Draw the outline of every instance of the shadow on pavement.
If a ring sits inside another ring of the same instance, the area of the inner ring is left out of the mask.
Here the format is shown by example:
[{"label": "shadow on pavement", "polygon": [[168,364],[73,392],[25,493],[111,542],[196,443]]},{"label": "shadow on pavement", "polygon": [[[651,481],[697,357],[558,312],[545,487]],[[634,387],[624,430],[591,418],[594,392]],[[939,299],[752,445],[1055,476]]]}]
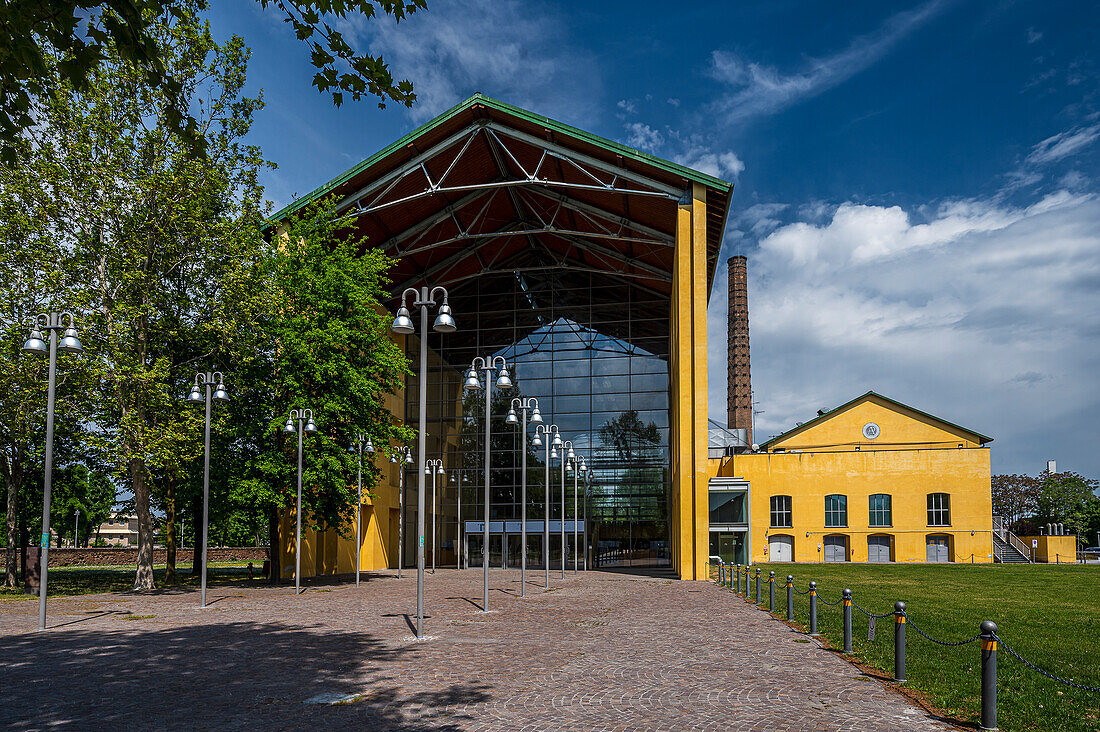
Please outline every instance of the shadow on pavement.
[{"label": "shadow on pavement", "polygon": [[283,729],[319,723],[324,726],[355,725],[359,728],[415,730],[452,729],[468,726],[472,719],[451,708],[489,700],[488,687],[478,683],[456,684],[438,691],[402,693],[402,659],[420,654],[418,646],[387,647],[369,633],[327,630],[317,631],[284,625],[238,622],[166,629],[72,630],[6,636],[0,662],[0,726],[39,729],[48,727],[165,729],[188,728],[250,729],[261,725]]}]

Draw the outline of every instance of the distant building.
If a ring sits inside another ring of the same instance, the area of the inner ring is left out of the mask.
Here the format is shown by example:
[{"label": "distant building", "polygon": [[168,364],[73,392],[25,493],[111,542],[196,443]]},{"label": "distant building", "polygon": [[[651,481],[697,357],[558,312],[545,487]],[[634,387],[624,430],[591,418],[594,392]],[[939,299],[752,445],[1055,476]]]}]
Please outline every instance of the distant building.
[{"label": "distant building", "polygon": [[138,524],[136,518],[116,512],[112,512],[109,518],[99,526],[96,532],[97,540],[102,540],[109,546],[128,546],[136,544],[138,535]]}]

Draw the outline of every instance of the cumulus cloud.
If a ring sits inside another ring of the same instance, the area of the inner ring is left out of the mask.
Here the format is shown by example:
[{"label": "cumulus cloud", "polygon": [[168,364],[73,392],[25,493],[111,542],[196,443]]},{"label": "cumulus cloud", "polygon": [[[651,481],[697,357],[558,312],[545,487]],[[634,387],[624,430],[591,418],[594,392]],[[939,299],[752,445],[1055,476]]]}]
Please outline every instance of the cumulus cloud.
[{"label": "cumulus cloud", "polygon": [[[794,221],[766,230],[749,256],[754,391],[764,413],[758,417],[758,435],[761,440],[813,415],[818,408],[836,405],[871,388],[997,438],[993,453],[995,470],[1035,470],[1059,442],[1071,443],[1100,407],[1100,383],[1095,376],[1100,365],[1100,198],[1059,189],[1018,208],[1003,204],[1000,198],[946,202],[913,209],[848,202],[835,206],[831,216],[819,221]],[[711,416],[725,420],[725,279],[715,286],[710,312]],[[754,221],[774,221],[778,211],[763,209],[754,212]],[[1097,472],[1099,460],[1075,469]]]},{"label": "cumulus cloud", "polygon": [[691,146],[686,152],[674,156],[675,161],[704,173],[717,177],[735,181],[745,169],[745,163],[732,151],[716,153],[707,148]]},{"label": "cumulus cloud", "polygon": [[895,14],[873,33],[856,38],[846,49],[830,56],[809,60],[803,69],[792,73],[784,73],[772,66],[748,60],[735,53],[720,50],[712,52],[710,74],[714,78],[734,89],[715,103],[716,109],[729,121],[742,121],[749,118],[774,114],[804,99],[812,97],[838,85],[877,62],[903,39],[926,23],[948,5],[947,0],[931,0],[916,8]]},{"label": "cumulus cloud", "polygon": [[656,152],[664,143],[664,137],[660,132],[643,123],[637,122],[625,124],[628,135],[627,138],[627,144],[640,150],[651,152]]},{"label": "cumulus cloud", "polygon": [[1035,145],[1027,157],[1026,162],[1033,165],[1041,165],[1057,161],[1076,153],[1089,145],[1100,136],[1100,124],[1085,127],[1081,127],[1061,132],[1046,139]]},{"label": "cumulus cloud", "polygon": [[[591,122],[599,112],[595,106],[600,84],[597,62],[590,54],[569,44],[569,28],[565,18],[535,5],[522,4],[514,0],[434,0],[430,12],[417,13],[397,24],[387,15],[368,22],[355,15],[335,24],[350,39],[366,43],[372,53],[381,54],[397,73],[412,80],[419,101],[409,113],[414,121],[426,121],[477,91],[577,123]],[[577,68],[586,69],[582,75],[575,72]]]}]

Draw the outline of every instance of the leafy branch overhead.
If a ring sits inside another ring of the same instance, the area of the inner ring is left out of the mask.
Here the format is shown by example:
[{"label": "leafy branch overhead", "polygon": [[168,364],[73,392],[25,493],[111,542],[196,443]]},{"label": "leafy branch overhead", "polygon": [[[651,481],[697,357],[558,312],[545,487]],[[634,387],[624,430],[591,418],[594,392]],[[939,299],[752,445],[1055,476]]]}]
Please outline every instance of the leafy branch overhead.
[{"label": "leafy branch overhead", "polygon": [[[4,28],[0,45],[0,161],[9,166],[15,163],[18,136],[33,125],[34,98],[49,90],[51,56],[62,59],[55,65],[61,80],[82,93],[112,47],[116,56],[143,73],[149,86],[159,90],[169,102],[164,112],[166,125],[202,155],[206,153],[206,139],[189,110],[181,83],[166,70],[164,45],[155,32],[158,20],[208,8],[208,0],[12,0],[0,8],[0,25]],[[346,94],[356,101],[367,95],[378,97],[380,109],[390,100],[410,107],[416,98],[409,80],[395,81],[383,57],[357,52],[331,24],[357,14],[370,20],[386,14],[398,21],[427,6],[425,0],[256,0],[264,10],[277,9],[310,51],[310,61],[317,70],[313,82],[321,93],[331,93],[335,105],[340,107]]]}]

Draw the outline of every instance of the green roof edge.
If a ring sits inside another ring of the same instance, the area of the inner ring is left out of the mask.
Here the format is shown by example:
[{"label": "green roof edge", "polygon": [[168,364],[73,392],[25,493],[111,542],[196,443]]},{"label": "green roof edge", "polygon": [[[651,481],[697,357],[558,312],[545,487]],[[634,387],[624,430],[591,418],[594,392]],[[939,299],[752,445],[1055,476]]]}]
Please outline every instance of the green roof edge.
[{"label": "green roof edge", "polygon": [[795,432],[812,426],[828,417],[835,412],[846,408],[861,400],[871,397],[877,397],[885,401],[941,423],[958,430],[978,437],[981,444],[992,442],[993,438],[982,434],[934,415],[873,391],[869,390],[865,393],[854,398],[806,422],[796,426],[760,444],[761,449],[783,439]]},{"label": "green roof edge", "polygon": [[727,195],[734,189],[732,183],[635,149],[507,103],[476,93],[462,102],[409,132],[379,151],[302,197],[284,207],[267,219],[265,229],[307,205],[320,199],[370,166],[460,113],[479,103],[544,126],[558,132],[578,138],[609,151],[637,161],[646,163],[710,187],[722,189]]}]

